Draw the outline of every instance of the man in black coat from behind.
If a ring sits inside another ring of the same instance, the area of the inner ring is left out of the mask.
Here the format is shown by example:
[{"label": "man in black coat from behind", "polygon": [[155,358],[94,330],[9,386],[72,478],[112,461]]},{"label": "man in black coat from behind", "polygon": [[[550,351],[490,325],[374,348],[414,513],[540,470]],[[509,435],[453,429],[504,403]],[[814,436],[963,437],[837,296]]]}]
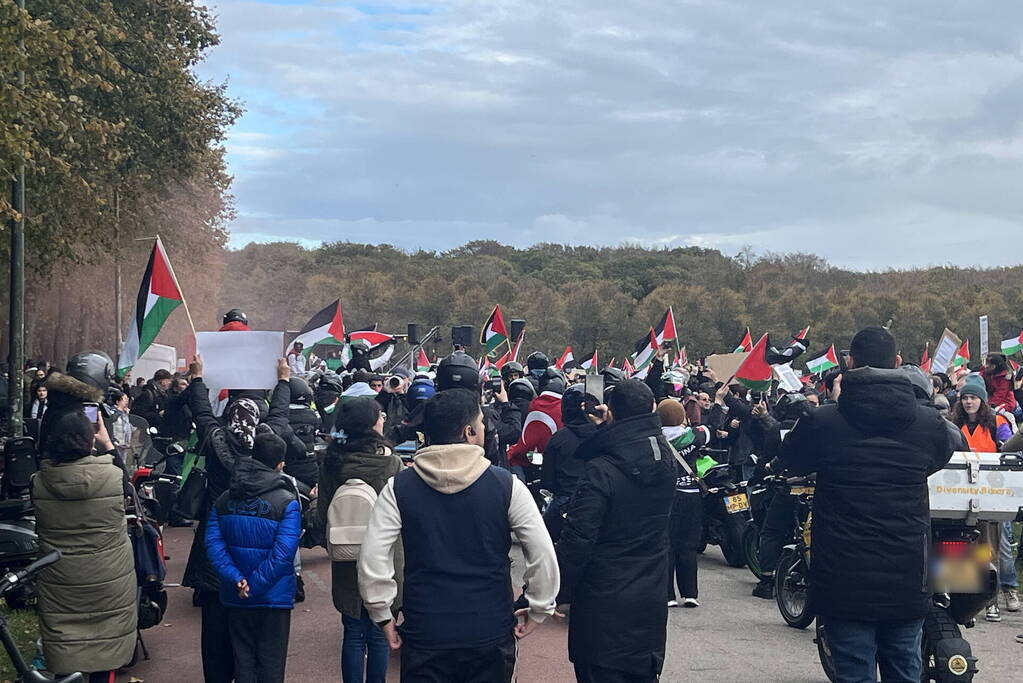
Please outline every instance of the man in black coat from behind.
[{"label": "man in black coat from behind", "polygon": [[596,433],[598,427],[586,417],[583,404],[585,393],[582,385],[573,385],[562,395],[561,408],[563,427],[552,436],[544,450],[541,472],[541,486],[552,493],[553,498],[544,516],[545,523],[554,543],[558,541],[564,521],[564,511],[579,481],[585,472],[586,462],[576,455],[580,445]]},{"label": "man in black coat from behind", "polygon": [[833,654],[838,681],[874,681],[876,665],[884,681],[920,681],[922,668],[921,643],[923,621],[932,599],[927,575],[930,539],[927,477],[946,465],[954,448],[944,421],[937,411],[918,402],[906,373],[894,369],[899,363],[894,338],[882,327],[868,327],[856,334],[850,346],[847,372],[843,372],[838,402],[822,406],[799,420],[781,444],[781,464],[794,474],[817,473],[813,515],[813,561],[810,567],[810,604],[820,620]]},{"label": "man in black coat from behind", "polygon": [[668,576],[668,525],[676,479],[674,458],[663,437],[652,390],[640,380],[627,380],[616,385],[607,405],[594,420],[605,420],[594,435],[581,444],[575,454],[588,462],[569,505],[557,549],[563,587],[558,602],[571,605],[568,646],[578,682],[607,682],[654,683],[664,663],[667,615],[665,592]]}]

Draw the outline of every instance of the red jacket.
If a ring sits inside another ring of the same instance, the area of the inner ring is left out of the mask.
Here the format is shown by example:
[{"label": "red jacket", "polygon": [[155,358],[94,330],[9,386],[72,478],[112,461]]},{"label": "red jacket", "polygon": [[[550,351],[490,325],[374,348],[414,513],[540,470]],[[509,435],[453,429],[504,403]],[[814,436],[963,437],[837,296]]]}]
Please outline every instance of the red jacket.
[{"label": "red jacket", "polygon": [[982,368],[980,373],[984,379],[989,396],[989,404],[993,407],[1003,406],[1008,412],[1015,412],[1017,404],[1013,391],[1013,383],[1003,372],[992,376],[987,373],[986,368]]},{"label": "red jacket", "polygon": [[552,435],[563,427],[561,408],[561,394],[545,391],[530,403],[529,412],[524,421],[522,436],[518,443],[509,448],[508,455],[510,465],[526,467],[530,464],[526,456],[529,451],[543,452]]}]

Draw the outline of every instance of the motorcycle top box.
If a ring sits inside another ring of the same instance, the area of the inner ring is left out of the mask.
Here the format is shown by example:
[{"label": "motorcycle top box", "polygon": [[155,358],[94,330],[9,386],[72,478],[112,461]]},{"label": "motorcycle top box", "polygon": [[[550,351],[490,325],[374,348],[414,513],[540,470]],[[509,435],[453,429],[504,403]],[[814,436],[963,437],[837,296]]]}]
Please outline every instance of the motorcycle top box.
[{"label": "motorcycle top box", "polygon": [[955,452],[945,468],[930,476],[928,481],[931,515],[933,519],[963,519],[972,524],[978,521],[1010,521],[1016,518],[1023,503],[1023,453],[987,453]]}]

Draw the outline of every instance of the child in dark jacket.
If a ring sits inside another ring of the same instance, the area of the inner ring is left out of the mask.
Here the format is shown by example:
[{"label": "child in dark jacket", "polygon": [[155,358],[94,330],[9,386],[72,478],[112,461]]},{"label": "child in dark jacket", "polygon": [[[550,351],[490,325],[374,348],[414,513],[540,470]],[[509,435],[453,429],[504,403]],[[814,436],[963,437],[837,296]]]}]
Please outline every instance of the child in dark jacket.
[{"label": "child in dark jacket", "polygon": [[236,683],[283,683],[295,587],[293,564],[301,532],[300,506],[287,480],[281,476],[286,448],[284,441],[274,434],[260,434],[255,437],[252,458],[240,458],[236,465],[229,490],[218,498],[210,514],[206,536],[207,552],[221,579],[221,601],[228,609],[228,620],[235,664]]}]

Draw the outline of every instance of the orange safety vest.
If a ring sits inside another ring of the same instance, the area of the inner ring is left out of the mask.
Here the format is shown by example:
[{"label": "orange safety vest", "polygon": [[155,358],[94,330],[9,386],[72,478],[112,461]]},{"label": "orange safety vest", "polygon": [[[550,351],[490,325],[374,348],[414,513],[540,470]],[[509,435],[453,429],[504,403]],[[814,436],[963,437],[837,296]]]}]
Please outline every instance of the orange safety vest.
[{"label": "orange safety vest", "polygon": [[[989,429],[976,426],[971,434],[969,425],[962,425],[961,430],[965,437],[968,445],[971,452],[982,453],[997,453],[999,449]],[[999,414],[996,418],[996,427],[1002,424],[1008,424],[1007,420]]]}]

